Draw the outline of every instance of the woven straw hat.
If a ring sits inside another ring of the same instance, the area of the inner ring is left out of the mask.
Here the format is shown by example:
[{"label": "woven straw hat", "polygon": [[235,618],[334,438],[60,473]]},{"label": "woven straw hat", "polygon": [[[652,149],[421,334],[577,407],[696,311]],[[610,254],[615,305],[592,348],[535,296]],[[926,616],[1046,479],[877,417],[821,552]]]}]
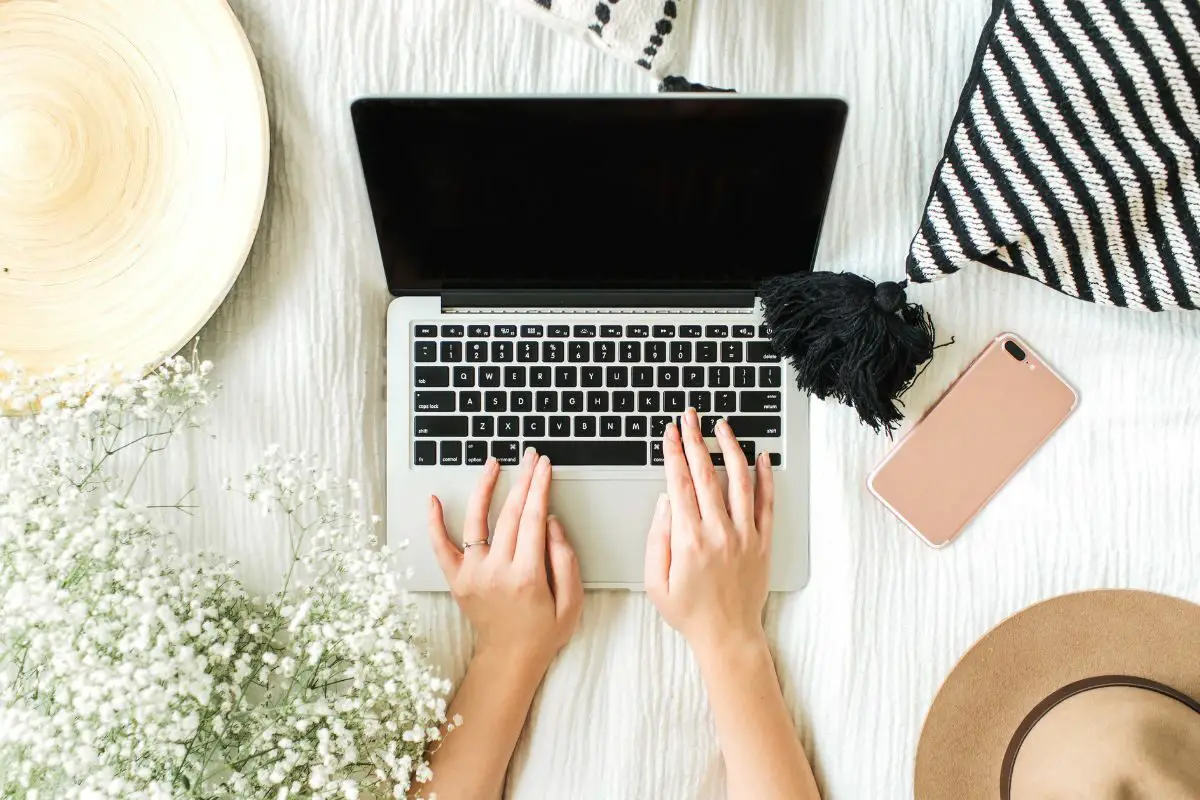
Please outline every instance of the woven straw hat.
[{"label": "woven straw hat", "polygon": [[[915,800],[1042,800],[1046,798],[1142,800],[1146,798],[1200,798],[1200,634],[1200,605],[1149,592],[1110,590],[1067,595],[1031,607],[1000,624],[974,646],[946,679],[928,714],[918,748],[915,772]],[[1173,787],[1171,793],[1151,787]]]},{"label": "woven straw hat", "polygon": [[223,300],[246,259],[260,219],[267,182],[269,131],[262,81],[250,45],[225,0],[118,0],[0,0],[0,351],[34,373],[87,358],[130,367],[151,364],[176,351],[195,334]]}]

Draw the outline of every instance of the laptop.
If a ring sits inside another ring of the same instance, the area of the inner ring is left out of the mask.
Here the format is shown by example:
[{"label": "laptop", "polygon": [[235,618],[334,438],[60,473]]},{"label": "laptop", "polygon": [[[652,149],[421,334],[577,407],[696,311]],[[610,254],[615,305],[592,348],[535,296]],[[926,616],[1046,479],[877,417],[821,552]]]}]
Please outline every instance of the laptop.
[{"label": "laptop", "polygon": [[[496,498],[504,498],[524,448],[535,447],[556,465],[551,502],[576,550],[586,587],[641,589],[646,532],[664,483],[661,438],[666,425],[694,406],[708,435],[723,415],[741,440],[747,459],[768,451],[776,472],[777,495],[771,589],[797,591],[808,581],[808,402],[767,340],[755,291],[765,277],[812,268],[848,110],[840,100],[683,95],[640,98],[371,98],[354,102],[352,115],[391,302],[387,316],[387,541],[406,543],[414,591],[447,590],[425,531],[428,496],[441,497],[453,535],[460,536],[468,497],[489,455],[504,464]],[[724,473],[720,450],[710,438],[712,458]]]}]

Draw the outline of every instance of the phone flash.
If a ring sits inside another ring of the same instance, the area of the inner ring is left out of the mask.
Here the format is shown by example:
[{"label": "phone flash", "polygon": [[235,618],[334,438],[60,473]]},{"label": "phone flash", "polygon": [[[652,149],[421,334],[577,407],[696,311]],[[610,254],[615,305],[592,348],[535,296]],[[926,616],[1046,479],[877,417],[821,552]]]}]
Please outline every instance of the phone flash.
[{"label": "phone flash", "polygon": [[1028,366],[1029,370],[1033,370],[1036,368],[1034,364],[1030,363]]}]

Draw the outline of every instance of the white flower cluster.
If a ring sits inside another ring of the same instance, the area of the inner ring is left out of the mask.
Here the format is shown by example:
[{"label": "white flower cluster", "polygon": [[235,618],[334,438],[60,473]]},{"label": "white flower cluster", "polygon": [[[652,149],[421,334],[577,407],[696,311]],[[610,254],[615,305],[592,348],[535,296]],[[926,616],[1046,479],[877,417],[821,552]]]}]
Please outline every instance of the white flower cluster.
[{"label": "white flower cluster", "polygon": [[429,776],[426,749],[455,725],[446,721],[447,684],[430,668],[417,631],[417,620],[386,549],[378,547],[370,531],[377,521],[359,515],[360,494],[305,457],[285,458],[273,449],[239,489],[252,501],[278,513],[291,536],[292,563],[278,594],[258,598],[245,591],[232,564],[207,556],[181,553],[134,491],[142,466],[185,428],[201,425],[200,412],[210,401],[209,364],[175,358],[147,376],[110,380],[113,371],[82,368],[29,379],[12,365],[0,363],[0,410],[30,412],[0,420],[0,797],[25,799],[312,798],[404,797]]}]

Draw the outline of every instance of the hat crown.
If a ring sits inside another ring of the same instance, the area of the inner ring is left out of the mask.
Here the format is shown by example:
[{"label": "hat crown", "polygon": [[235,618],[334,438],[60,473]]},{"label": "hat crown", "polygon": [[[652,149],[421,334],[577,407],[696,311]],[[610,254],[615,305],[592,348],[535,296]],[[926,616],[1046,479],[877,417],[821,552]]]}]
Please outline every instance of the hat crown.
[{"label": "hat crown", "polygon": [[1148,688],[1132,686],[1103,686],[1069,696],[1040,717],[1021,741],[1012,771],[1010,800],[1200,800],[1200,713],[1173,697]]}]

